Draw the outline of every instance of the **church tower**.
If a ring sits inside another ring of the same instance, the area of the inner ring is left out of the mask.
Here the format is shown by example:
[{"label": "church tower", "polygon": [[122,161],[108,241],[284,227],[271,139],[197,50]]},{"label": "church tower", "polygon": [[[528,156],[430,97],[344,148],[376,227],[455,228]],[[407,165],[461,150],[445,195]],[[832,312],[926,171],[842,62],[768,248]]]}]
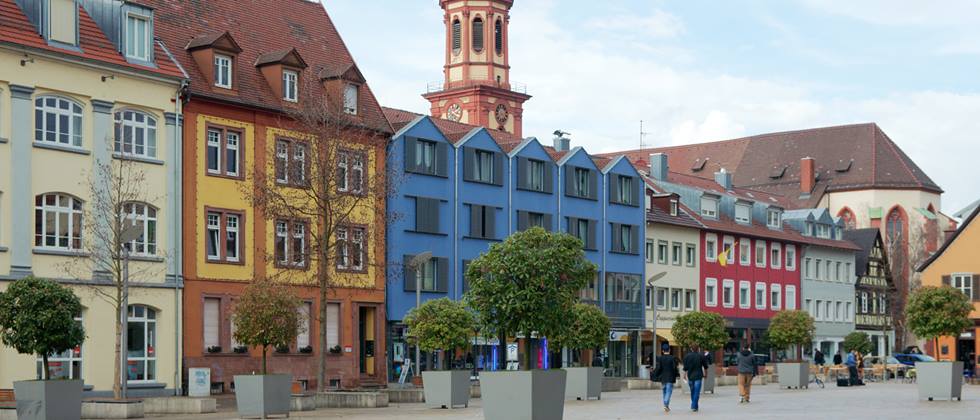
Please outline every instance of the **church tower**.
[{"label": "church tower", "polygon": [[441,86],[430,86],[429,91],[422,96],[431,102],[431,116],[509,132],[522,137],[522,117],[523,103],[530,98],[525,89],[512,84],[509,73],[509,12],[514,0],[440,0],[440,5],[445,11],[444,19],[446,34],[444,81]]}]

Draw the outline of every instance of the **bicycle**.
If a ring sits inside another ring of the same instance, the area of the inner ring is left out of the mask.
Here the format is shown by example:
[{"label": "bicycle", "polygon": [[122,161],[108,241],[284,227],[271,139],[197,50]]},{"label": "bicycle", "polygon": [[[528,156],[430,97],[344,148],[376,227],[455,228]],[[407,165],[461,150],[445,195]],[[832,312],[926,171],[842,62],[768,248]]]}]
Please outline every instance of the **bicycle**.
[{"label": "bicycle", "polygon": [[808,383],[809,384],[815,384],[821,388],[825,388],[824,380],[823,382],[819,377],[817,373],[810,373],[810,377]]}]

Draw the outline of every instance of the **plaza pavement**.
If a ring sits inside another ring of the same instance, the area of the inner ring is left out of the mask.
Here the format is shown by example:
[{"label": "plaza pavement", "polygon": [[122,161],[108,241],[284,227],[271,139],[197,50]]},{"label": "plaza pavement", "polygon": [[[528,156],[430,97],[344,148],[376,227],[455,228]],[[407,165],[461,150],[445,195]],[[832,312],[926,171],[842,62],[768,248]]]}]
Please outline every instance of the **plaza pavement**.
[{"label": "plaza pavement", "polygon": [[[672,412],[666,415],[662,410],[660,390],[636,390],[603,394],[602,401],[566,401],[564,420],[614,420],[664,418],[737,419],[920,419],[929,420],[980,419],[980,386],[965,386],[962,401],[918,401],[916,385],[895,383],[879,384],[873,383],[863,387],[847,388],[828,386],[824,389],[788,390],[772,385],[753,387],[752,404],[739,404],[737,386],[718,387],[715,394],[702,395],[700,413],[691,413],[689,409],[689,395],[675,390],[671,404]],[[384,409],[325,409],[308,412],[292,412],[290,418],[317,419],[371,420],[450,420],[482,420],[481,399],[471,400],[469,408],[451,410],[426,408],[423,404],[394,404]],[[223,411],[218,413],[185,417],[153,416],[147,417],[173,420],[210,419],[237,419],[234,411]],[[222,405],[222,410],[233,410],[234,400]]]}]

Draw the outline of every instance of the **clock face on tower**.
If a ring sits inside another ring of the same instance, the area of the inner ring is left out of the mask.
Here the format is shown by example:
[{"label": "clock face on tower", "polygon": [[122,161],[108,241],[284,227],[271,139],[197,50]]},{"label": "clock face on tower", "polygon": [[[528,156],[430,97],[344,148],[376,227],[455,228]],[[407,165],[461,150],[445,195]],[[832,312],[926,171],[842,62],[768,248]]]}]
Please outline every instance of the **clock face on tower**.
[{"label": "clock face on tower", "polygon": [[462,116],[462,111],[461,107],[458,103],[454,103],[448,107],[447,112],[447,118],[455,122],[459,122]]},{"label": "clock face on tower", "polygon": [[500,104],[496,107],[495,114],[495,118],[498,123],[502,125],[505,125],[508,119],[508,112],[506,107],[504,104]]}]

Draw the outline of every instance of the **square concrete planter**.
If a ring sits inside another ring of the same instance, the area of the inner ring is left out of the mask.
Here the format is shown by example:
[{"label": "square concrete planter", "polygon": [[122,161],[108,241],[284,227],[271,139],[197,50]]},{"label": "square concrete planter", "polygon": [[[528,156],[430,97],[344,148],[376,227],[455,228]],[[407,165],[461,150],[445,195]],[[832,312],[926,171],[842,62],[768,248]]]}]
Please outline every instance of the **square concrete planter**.
[{"label": "square concrete planter", "polygon": [[145,413],[144,404],[143,400],[114,400],[109,399],[105,400],[83,401],[81,408],[81,419],[120,419],[143,418]]},{"label": "square concrete planter", "polygon": [[916,381],[919,395],[919,399],[927,399],[931,401],[935,399],[961,400],[964,363],[959,362],[916,362],[915,366],[917,377]]},{"label": "square concrete planter", "polygon": [[315,399],[317,408],[381,408],[388,407],[389,403],[388,398],[389,394],[385,392],[373,392],[369,391],[359,392],[334,391],[332,392],[320,392],[315,395]]},{"label": "square concrete planter", "polygon": [[245,418],[265,418],[270,415],[281,415],[288,416],[290,408],[291,388],[291,375],[276,374],[268,375],[238,375],[234,376],[237,407],[239,416]]},{"label": "square concrete planter", "polygon": [[481,372],[483,412],[486,420],[562,420],[565,396],[567,371],[560,369],[550,370]]},{"label": "square concrete planter", "polygon": [[18,381],[14,382],[17,418],[21,420],[76,420],[81,418],[81,397],[84,383],[80,380],[51,380],[45,381],[34,380],[30,381]]},{"label": "square concrete planter", "polygon": [[424,387],[423,387],[426,404],[431,407],[452,409],[456,406],[468,407],[468,403],[470,398],[470,371],[466,370],[454,370],[450,371],[423,371],[422,374]]},{"label": "square concrete planter", "polygon": [[717,380],[717,375],[716,370],[714,365],[709,365],[706,375],[702,383],[702,392],[705,393],[709,392],[713,394],[715,393],[715,387]]},{"label": "square concrete planter", "polygon": [[795,362],[791,363],[776,363],[776,369],[778,377],[778,382],[780,387],[795,388],[808,388],[809,378],[809,362]]},{"label": "square concrete planter", "polygon": [[[590,398],[601,399],[603,372],[603,368],[599,367],[575,367],[571,368],[563,368],[567,373],[566,380],[565,397],[581,400],[587,400]],[[651,382],[648,379],[644,382]]]}]

